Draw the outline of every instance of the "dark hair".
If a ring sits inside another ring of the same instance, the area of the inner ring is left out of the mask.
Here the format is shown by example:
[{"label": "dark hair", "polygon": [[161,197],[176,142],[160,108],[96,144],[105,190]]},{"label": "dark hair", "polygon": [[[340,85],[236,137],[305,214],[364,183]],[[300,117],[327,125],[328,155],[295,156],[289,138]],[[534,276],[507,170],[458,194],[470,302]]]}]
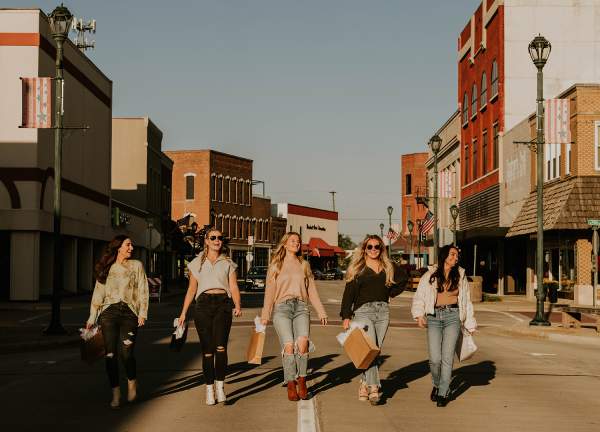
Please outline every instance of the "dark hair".
[{"label": "dark hair", "polygon": [[454,291],[458,289],[460,277],[459,268],[458,264],[451,268],[447,280],[444,273],[445,262],[449,255],[451,249],[455,249],[458,253],[459,250],[457,246],[451,245],[446,245],[439,249],[437,268],[432,274],[430,278],[430,283],[436,282],[437,288],[436,286],[437,292],[443,292],[445,283],[450,280],[450,285],[447,291]]},{"label": "dark hair", "polygon": [[96,264],[95,267],[95,277],[97,281],[103,284],[105,283],[111,266],[113,265],[117,258],[118,250],[122,245],[124,241],[130,238],[126,235],[121,234],[114,237],[107,245],[104,251],[102,256]]}]

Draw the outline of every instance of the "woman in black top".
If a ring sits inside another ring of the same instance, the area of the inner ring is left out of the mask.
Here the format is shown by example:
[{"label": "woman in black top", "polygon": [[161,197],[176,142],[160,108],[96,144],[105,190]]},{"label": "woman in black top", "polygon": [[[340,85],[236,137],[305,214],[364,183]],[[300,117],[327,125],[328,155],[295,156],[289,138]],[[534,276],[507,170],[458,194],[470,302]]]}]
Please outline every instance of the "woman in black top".
[{"label": "woman in black top", "polygon": [[[389,297],[395,297],[404,290],[409,277],[402,268],[394,266],[392,262],[387,255],[386,249],[381,238],[376,235],[368,235],[362,243],[355,251],[348,269],[346,279],[346,285],[342,300],[341,313],[344,329],[349,329],[351,318],[367,326],[367,333],[380,349],[389,324]],[[376,358],[369,368],[362,375],[359,390],[359,400],[364,401],[369,400],[372,405],[377,405],[380,399],[379,390],[381,386]]]}]

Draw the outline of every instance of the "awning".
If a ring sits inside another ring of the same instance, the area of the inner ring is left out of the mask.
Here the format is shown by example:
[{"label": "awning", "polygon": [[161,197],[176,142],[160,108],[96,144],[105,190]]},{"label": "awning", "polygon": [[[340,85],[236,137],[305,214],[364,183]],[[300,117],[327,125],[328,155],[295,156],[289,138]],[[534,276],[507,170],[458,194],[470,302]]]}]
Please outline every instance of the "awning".
[{"label": "awning", "polygon": [[322,239],[312,237],[308,243],[302,245],[302,252],[308,254],[313,257],[332,257],[336,255],[345,255],[345,251],[341,248],[337,246],[332,246]]},{"label": "awning", "polygon": [[[600,202],[597,197],[600,196],[600,177],[576,177],[563,181],[552,182],[544,186],[543,195],[544,231],[563,229],[578,230],[591,228],[587,223],[587,219],[600,219]],[[511,237],[535,233],[537,229],[537,196],[535,190],[530,194],[506,236]]]}]

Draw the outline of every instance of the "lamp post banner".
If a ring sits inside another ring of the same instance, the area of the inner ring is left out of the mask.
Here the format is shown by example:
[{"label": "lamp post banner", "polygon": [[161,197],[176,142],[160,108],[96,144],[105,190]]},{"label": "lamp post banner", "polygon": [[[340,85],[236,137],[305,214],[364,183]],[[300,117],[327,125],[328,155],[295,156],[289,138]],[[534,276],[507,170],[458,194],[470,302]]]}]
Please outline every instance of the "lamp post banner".
[{"label": "lamp post banner", "polygon": [[32,78],[21,78],[22,86],[22,128],[52,128],[52,78],[46,77],[34,77]]},{"label": "lamp post banner", "polygon": [[570,99],[547,99],[545,102],[545,117],[544,138],[545,144],[571,144],[570,118]]}]

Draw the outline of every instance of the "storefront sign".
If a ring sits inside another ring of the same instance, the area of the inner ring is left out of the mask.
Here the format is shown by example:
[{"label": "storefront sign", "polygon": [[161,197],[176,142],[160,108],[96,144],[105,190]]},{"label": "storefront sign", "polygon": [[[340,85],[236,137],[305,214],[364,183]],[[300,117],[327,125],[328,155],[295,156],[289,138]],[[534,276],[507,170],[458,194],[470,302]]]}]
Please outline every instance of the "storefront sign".
[{"label": "storefront sign", "polygon": [[309,230],[313,230],[326,231],[326,228],[319,225],[311,225],[307,224],[306,227]]}]

